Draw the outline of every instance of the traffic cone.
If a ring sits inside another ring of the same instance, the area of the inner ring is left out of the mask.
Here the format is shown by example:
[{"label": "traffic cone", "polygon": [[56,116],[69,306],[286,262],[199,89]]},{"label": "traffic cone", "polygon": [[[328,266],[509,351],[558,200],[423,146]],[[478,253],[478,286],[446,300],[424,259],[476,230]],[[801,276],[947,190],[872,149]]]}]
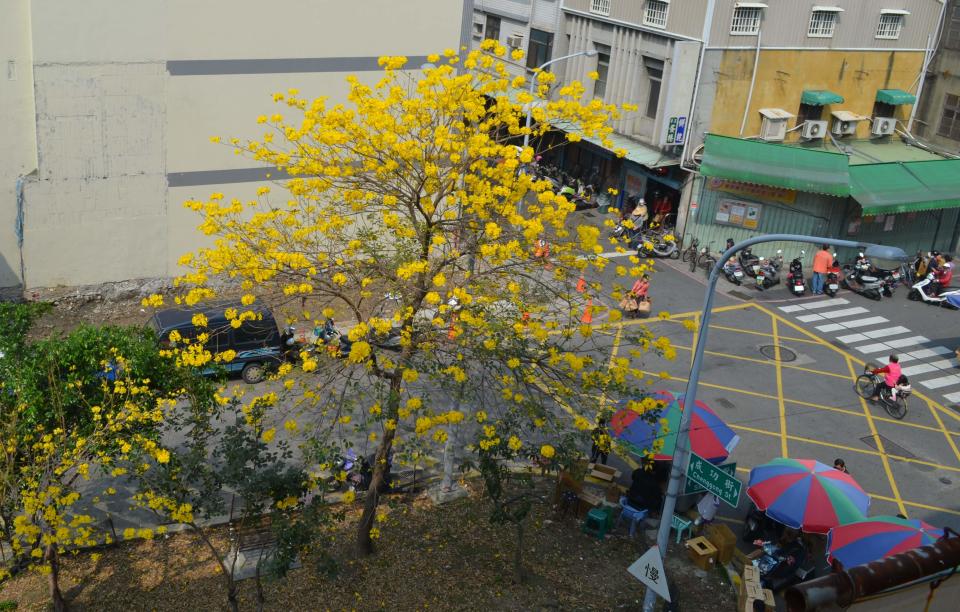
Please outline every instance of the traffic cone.
[{"label": "traffic cone", "polygon": [[592,299],[588,299],[584,312],[580,320],[582,324],[592,324]]},{"label": "traffic cone", "polygon": [[586,282],[584,276],[581,274],[576,286],[576,290],[580,293],[584,293],[586,289]]}]

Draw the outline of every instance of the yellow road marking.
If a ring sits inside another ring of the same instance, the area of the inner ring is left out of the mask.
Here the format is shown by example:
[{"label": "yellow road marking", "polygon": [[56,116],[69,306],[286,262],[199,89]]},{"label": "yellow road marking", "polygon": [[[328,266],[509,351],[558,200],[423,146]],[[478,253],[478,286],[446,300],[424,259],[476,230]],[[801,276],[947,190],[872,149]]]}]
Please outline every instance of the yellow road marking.
[{"label": "yellow road marking", "polygon": [[780,350],[777,321],[773,318],[772,323],[772,330],[775,355],[775,374],[777,390],[777,396],[779,415],[781,445],[782,457],[789,457],[788,451],[786,419],[782,375],[782,369],[780,366]]},{"label": "yellow road marking", "polygon": [[[768,338],[772,337],[771,333],[728,326],[718,325],[711,322],[710,326],[711,330],[719,330],[735,332],[744,334],[760,336]],[[816,345],[820,345],[821,342],[803,338],[799,338],[791,336],[781,336],[782,340]],[[683,320],[676,320],[672,317],[669,319],[663,320],[659,319],[650,321],[652,323],[662,321],[682,324]]]},{"label": "yellow road marking", "polygon": [[[749,304],[747,305],[758,309],[777,319],[801,333],[811,338],[818,340],[820,344],[831,349],[844,357],[850,359],[857,364],[864,365],[864,361],[849,353],[827,342],[810,332],[769,310],[757,304]],[[920,392],[915,390],[913,395],[925,401],[931,409],[947,415],[960,422],[960,414],[956,414],[931,398]]]},{"label": "yellow road marking", "polygon": [[928,408],[936,421],[937,421],[939,428],[946,438],[948,443],[953,451],[955,456],[960,463],[960,452],[949,430],[945,426],[937,410],[930,407],[928,401]]},{"label": "yellow road marking", "polygon": [[[903,501],[900,495],[896,480],[889,465],[882,437],[879,435],[873,420],[869,407],[864,399],[860,397],[860,403],[872,435],[877,445],[877,449],[880,454],[883,466],[894,497],[902,514],[907,515]],[[852,362],[848,356],[846,363],[851,377],[857,377]]]},{"label": "yellow road marking", "polygon": [[[947,513],[960,516],[960,511],[951,509],[914,502],[907,500],[902,501],[905,505],[919,508],[929,510]],[[874,494],[870,494],[871,497],[881,500],[891,502],[896,502],[896,500],[886,496]]]},{"label": "yellow road marking", "polygon": [[[776,363],[769,360],[749,357],[717,351],[704,351],[709,355],[723,357],[771,366],[776,366]],[[781,363],[780,367],[806,372],[822,376],[840,378],[844,380],[850,380],[847,375],[813,369]],[[681,345],[671,344],[674,348],[682,350],[692,351],[694,348]],[[785,338],[780,337],[781,340]]]},{"label": "yellow road marking", "polygon": [[[697,346],[698,339],[700,334],[700,314],[696,314],[694,318],[694,322],[695,326],[693,333],[692,347],[695,347]],[[690,367],[692,368],[695,355],[695,350],[692,348],[690,349]]]},{"label": "yellow road marking", "polygon": [[[871,456],[880,456],[880,452],[859,448],[788,434],[788,439],[792,441],[796,441]],[[886,456],[896,460],[911,463],[928,466],[949,471],[960,473],[960,468],[952,467],[917,459],[887,453]],[[780,433],[738,424],[728,423],[731,428],[773,437],[780,437]]]}]

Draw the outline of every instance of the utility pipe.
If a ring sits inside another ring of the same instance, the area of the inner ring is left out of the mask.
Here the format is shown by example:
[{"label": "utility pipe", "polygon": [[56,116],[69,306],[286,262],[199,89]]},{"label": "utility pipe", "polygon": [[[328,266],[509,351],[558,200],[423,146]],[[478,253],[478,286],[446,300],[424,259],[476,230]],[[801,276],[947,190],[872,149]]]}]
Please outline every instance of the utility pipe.
[{"label": "utility pipe", "polygon": [[752,99],[752,95],[754,90],[760,52],[762,30],[758,30],[756,48],[753,68],[750,86],[748,91],[748,95],[744,109],[739,135],[742,137],[744,133],[747,120]]}]

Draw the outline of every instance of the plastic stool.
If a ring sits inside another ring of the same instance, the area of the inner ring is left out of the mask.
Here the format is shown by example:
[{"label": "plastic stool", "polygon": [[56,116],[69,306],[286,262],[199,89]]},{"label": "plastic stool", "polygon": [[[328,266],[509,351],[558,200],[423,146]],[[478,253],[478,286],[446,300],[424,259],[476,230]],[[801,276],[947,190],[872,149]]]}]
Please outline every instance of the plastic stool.
[{"label": "plastic stool", "polygon": [[610,508],[594,508],[589,511],[582,525],[581,530],[584,533],[595,536],[598,540],[602,540],[611,526],[612,520],[612,513]]},{"label": "plastic stool", "polygon": [[616,524],[618,526],[625,519],[630,521],[629,534],[632,538],[634,536],[636,527],[638,523],[646,518],[648,513],[646,509],[640,510],[629,505],[626,497],[620,497],[621,511]]},{"label": "plastic stool", "polygon": [[686,531],[688,537],[692,536],[692,527],[693,521],[684,519],[680,516],[674,513],[671,523],[671,528],[676,530],[677,533],[675,542],[679,544],[684,531]]}]

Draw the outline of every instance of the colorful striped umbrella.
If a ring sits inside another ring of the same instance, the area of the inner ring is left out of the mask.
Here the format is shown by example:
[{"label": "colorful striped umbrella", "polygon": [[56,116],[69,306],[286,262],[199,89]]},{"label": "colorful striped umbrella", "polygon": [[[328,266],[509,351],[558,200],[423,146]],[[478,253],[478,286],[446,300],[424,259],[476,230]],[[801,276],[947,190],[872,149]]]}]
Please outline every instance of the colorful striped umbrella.
[{"label": "colorful striped umbrella", "polygon": [[846,568],[850,568],[934,543],[943,536],[943,531],[920,520],[886,516],[878,516],[836,527],[829,532],[827,549],[829,561],[837,560]]},{"label": "colorful striped umbrella", "polygon": [[[655,440],[662,438],[664,442],[663,448],[654,456],[655,460],[671,460],[674,455],[681,416],[684,409],[683,394],[676,394],[666,391],[658,390],[649,395],[665,404],[657,421],[653,423],[644,420],[642,416],[628,407],[622,408],[614,414],[611,420],[611,429],[614,436],[624,442],[639,454],[652,447]],[[725,461],[740,439],[707,405],[697,399],[689,425],[691,446],[692,451],[701,457],[714,463]]]},{"label": "colorful striped umbrella", "polygon": [[813,460],[778,458],[751,470],[747,493],[756,506],[773,519],[785,525],[807,532],[825,534],[832,528],[864,519],[871,499],[849,474]]}]

